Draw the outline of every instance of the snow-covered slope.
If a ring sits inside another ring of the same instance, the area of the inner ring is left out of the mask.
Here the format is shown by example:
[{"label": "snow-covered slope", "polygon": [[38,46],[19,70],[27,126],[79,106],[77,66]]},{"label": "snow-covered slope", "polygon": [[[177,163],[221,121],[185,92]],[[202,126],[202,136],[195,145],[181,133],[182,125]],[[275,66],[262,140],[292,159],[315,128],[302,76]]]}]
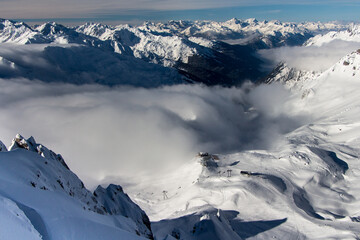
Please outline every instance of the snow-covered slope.
[{"label": "snow-covered slope", "polygon": [[329,69],[320,74],[302,76],[288,74],[289,78],[285,83],[292,87],[294,109],[292,114],[302,114],[310,116],[304,125],[285,135],[282,144],[271,150],[250,150],[228,155],[210,155],[202,154],[165,176],[156,179],[150,184],[142,183],[134,187],[129,184],[128,188],[134,198],[149,214],[156,239],[324,239],[357,239],[360,233],[359,227],[360,211],[359,190],[360,118],[360,105],[358,90],[360,86],[360,49],[344,57]]},{"label": "snow-covered slope", "polygon": [[320,34],[308,40],[305,44],[307,46],[320,46],[335,40],[349,41],[356,42],[360,42],[360,25],[358,24],[351,24],[346,30],[340,31],[331,31],[327,33],[322,35]]},{"label": "snow-covered slope", "polygon": [[[133,193],[138,202],[149,212],[152,223],[154,233],[157,239],[165,239],[169,235],[182,239],[269,239],[273,238],[284,239],[354,239],[359,233],[358,222],[360,206],[357,199],[358,163],[357,159],[354,155],[354,149],[328,144],[330,139],[323,139],[315,127],[306,127],[301,131],[288,135],[289,144],[283,146],[281,150],[269,152],[261,151],[250,151],[221,157],[217,162],[218,166],[210,171],[205,170],[196,175],[187,175],[180,180],[168,182],[175,177],[164,177],[163,181],[155,182],[162,188],[148,187]],[[303,141],[303,137],[311,135],[320,142],[316,143]],[[199,164],[195,159],[187,168],[198,168]],[[184,183],[189,177],[194,181],[189,185]],[[172,175],[180,176],[183,171],[174,171]],[[167,198],[163,197],[161,189],[167,190]],[[230,169],[231,178],[227,176]]]},{"label": "snow-covered slope", "polygon": [[303,97],[313,92],[313,89],[316,85],[319,89],[322,87],[326,88],[326,84],[336,81],[335,85],[340,84],[337,79],[349,79],[353,80],[358,78],[360,74],[360,63],[359,61],[360,49],[348,54],[337,61],[338,62],[328,69],[322,72],[320,71],[310,71],[302,70],[290,67],[286,63],[282,63],[277,66],[266,78],[265,83],[279,82],[291,89],[296,89],[296,91],[303,91]]},{"label": "snow-covered slope", "polygon": [[26,24],[22,22],[16,22],[9,20],[4,19],[0,19],[0,43],[15,43],[22,44],[37,43],[41,43],[46,42],[46,40],[41,34],[34,30]]},{"label": "snow-covered slope", "polygon": [[[351,99],[359,87],[358,83],[360,76],[360,49],[359,49],[341,58],[334,66],[319,75],[311,78],[302,79],[296,83],[296,88],[301,89],[305,98],[308,95],[307,99],[312,105],[321,106],[325,104],[334,104],[336,105],[341,104],[345,105],[348,104],[351,106],[353,100],[356,105],[357,99]],[[336,95],[332,96],[329,92],[336,91]]]},{"label": "snow-covered slope", "polygon": [[[356,76],[357,64],[352,62],[357,58],[355,52],[342,58],[334,60],[334,66],[330,69],[317,70],[302,69],[299,67],[290,66],[287,62],[283,62],[279,63],[265,79],[264,83],[280,82],[287,85],[289,88],[298,87],[308,87],[318,81],[314,80],[318,78],[324,73],[332,71],[333,76],[340,67],[338,66],[346,66],[351,65],[352,70],[348,70],[351,68],[340,68],[343,72],[338,75],[342,77],[349,77],[350,74]],[[360,25],[351,24],[348,29],[340,31],[332,31],[323,35],[321,34],[309,39],[302,48],[303,54],[306,58],[306,54],[310,56],[308,59],[304,58],[304,59],[313,63],[313,65],[322,65],[316,61],[326,61],[325,57],[332,58],[337,54],[327,53],[328,52],[341,52],[347,49],[355,50],[355,49],[360,47]],[[311,58],[310,52],[311,50],[323,56],[317,60],[316,57]],[[310,63],[306,65],[312,64]]]},{"label": "snow-covered slope", "polygon": [[20,135],[16,135],[8,151],[1,151],[0,156],[0,220],[7,230],[2,230],[0,235],[2,239],[118,239],[141,239],[152,238],[152,234],[149,220],[145,213],[125,194],[120,186],[110,185],[106,189],[99,186],[97,190],[93,193],[86,189],[80,179],[73,173],[69,169],[62,157],[42,145],[35,142],[34,138],[25,139]]}]

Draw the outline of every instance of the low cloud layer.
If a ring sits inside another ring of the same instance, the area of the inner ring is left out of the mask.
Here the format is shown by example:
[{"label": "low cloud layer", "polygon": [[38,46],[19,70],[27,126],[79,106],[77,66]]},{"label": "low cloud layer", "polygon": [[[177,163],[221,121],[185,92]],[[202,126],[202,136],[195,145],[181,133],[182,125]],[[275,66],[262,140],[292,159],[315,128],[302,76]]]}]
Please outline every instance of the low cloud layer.
[{"label": "low cloud layer", "polygon": [[285,62],[290,66],[301,70],[314,71],[322,71],[326,70],[336,63],[339,59],[343,57],[347,54],[360,48],[360,42],[354,42],[335,40],[321,46],[295,47],[284,47],[267,50],[263,50],[259,51],[260,55],[271,63],[265,67],[271,68],[280,62]]},{"label": "low cloud layer", "polygon": [[37,141],[62,154],[71,168],[90,186],[100,183],[109,176],[118,176],[129,177],[139,174],[147,175],[158,174],[171,170],[192,159],[198,151],[206,151],[214,153],[226,153],[249,149],[265,149],[273,147],[283,139],[281,135],[299,126],[304,121],[294,111],[294,102],[288,92],[278,85],[254,87],[250,85],[239,88],[212,88],[196,85],[182,85],[153,89],[131,88],[111,88],[95,85],[86,85],[78,86],[67,84],[50,84],[22,79],[0,80],[0,125],[1,139],[4,143],[9,142],[18,132],[25,137],[34,136]]}]

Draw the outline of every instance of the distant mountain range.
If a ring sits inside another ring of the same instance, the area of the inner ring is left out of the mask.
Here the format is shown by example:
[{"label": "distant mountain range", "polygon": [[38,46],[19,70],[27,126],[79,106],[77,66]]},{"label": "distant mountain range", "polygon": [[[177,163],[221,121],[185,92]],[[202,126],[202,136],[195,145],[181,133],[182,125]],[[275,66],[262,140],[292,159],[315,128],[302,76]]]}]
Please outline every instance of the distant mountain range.
[{"label": "distant mountain range", "polygon": [[[152,87],[182,83],[197,82],[209,85],[221,85],[228,86],[239,85],[246,80],[256,81],[266,76],[267,72],[261,68],[263,61],[255,52],[260,49],[265,49],[289,45],[301,45],[316,34],[332,30],[339,30],[347,27],[343,25],[332,23],[284,23],[277,21],[258,21],[254,19],[242,20],[232,19],[225,22],[199,21],[194,22],[186,21],[171,21],[167,23],[152,23],[148,22],[134,28],[128,25],[110,26],[101,24],[91,23],[75,27],[67,27],[53,22],[33,27],[24,23],[7,20],[0,20],[0,43],[16,44],[12,52],[8,50],[0,51],[1,70],[0,77],[5,78],[23,77],[50,82],[62,81],[80,84],[85,83],[96,83],[110,85],[127,85]],[[23,59],[35,58],[47,65],[32,64],[35,62]],[[22,59],[16,57],[20,54],[24,55]]]}]

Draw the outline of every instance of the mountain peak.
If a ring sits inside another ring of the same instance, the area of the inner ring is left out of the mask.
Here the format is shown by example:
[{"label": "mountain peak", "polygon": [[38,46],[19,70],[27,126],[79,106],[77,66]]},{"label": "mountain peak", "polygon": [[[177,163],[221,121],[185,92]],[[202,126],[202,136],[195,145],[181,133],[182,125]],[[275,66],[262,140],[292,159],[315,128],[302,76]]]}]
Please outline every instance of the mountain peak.
[{"label": "mountain peak", "polygon": [[244,21],[250,24],[257,24],[259,21],[255,18],[250,18],[248,19],[247,19]]},{"label": "mountain peak", "polygon": [[229,20],[226,22],[236,24],[240,24],[242,21],[236,18],[233,18]]},{"label": "mountain peak", "polygon": [[26,24],[22,22],[18,22],[11,20],[6,19],[2,19],[1,21],[0,19],[0,43],[5,42],[22,44],[26,44],[31,42],[30,39],[38,38],[39,37],[37,32],[32,29],[31,27]]},{"label": "mountain peak", "polygon": [[60,24],[58,24],[55,22],[47,22],[37,27],[36,30],[46,35],[53,33],[53,34],[59,32],[61,30],[66,28],[66,27]]}]

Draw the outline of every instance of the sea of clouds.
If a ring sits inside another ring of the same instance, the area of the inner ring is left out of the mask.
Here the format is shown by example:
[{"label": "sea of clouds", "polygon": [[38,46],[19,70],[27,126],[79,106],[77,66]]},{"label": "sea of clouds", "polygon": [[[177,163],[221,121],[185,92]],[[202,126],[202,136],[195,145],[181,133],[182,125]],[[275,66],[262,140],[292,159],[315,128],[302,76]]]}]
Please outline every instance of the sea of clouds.
[{"label": "sea of clouds", "polygon": [[98,85],[77,85],[58,83],[47,83],[25,79],[0,79],[0,124],[1,140],[8,144],[17,132],[26,137],[34,136],[36,140],[58,153],[62,154],[71,169],[91,187],[110,176],[134,176],[134,174],[155,175],[170,171],[193,158],[197,152],[204,151],[215,153],[229,153],[249,149],[271,149],[284,140],[283,134],[294,129],[306,121],[306,117],[300,116],[293,95],[280,85],[265,85],[256,87],[249,83],[240,88],[207,87],[200,85],[177,85],[150,89],[127,87],[109,87]]},{"label": "sea of clouds", "polygon": [[[172,73],[157,66],[143,65],[139,62],[113,55],[111,61],[99,62],[103,57],[96,52],[88,52],[86,48],[69,45],[62,46],[34,45],[17,47],[13,45],[0,45],[0,74],[4,75],[0,80],[0,140],[9,145],[12,138],[18,133],[26,137],[34,136],[36,140],[63,156],[70,167],[90,188],[109,179],[124,179],[136,176],[156,176],[173,171],[186,162],[191,161],[198,152],[203,151],[220,154],[225,154],[254,149],[268,150],[278,147],[286,141],[285,134],[311,121],[312,117],[302,106],[303,102],[299,97],[279,84],[257,85],[248,82],[239,87],[228,88],[197,85],[179,85],[160,86],[172,77]],[[291,66],[312,70],[323,70],[348,53],[358,48],[358,43],[349,43],[334,41],[319,47],[287,47],[261,51],[262,56],[272,60],[274,64],[280,61],[285,61]],[[101,69],[105,80],[110,73],[114,81],[118,78],[126,83],[132,75],[136,75],[136,86],[151,76],[146,88],[139,87],[98,85],[92,80],[87,83],[87,76],[94,76],[100,72],[95,69]],[[79,63],[78,59],[86,59],[86,64]],[[46,81],[54,75],[57,81]],[[66,81],[61,81],[62,74],[67,76]],[[156,80],[156,76],[163,76],[161,81]],[[73,80],[81,85],[70,84]],[[32,77],[26,77],[29,71]],[[83,81],[77,82],[78,76]],[[152,84],[157,87],[149,88]],[[36,80],[38,76],[42,81]]]}]

